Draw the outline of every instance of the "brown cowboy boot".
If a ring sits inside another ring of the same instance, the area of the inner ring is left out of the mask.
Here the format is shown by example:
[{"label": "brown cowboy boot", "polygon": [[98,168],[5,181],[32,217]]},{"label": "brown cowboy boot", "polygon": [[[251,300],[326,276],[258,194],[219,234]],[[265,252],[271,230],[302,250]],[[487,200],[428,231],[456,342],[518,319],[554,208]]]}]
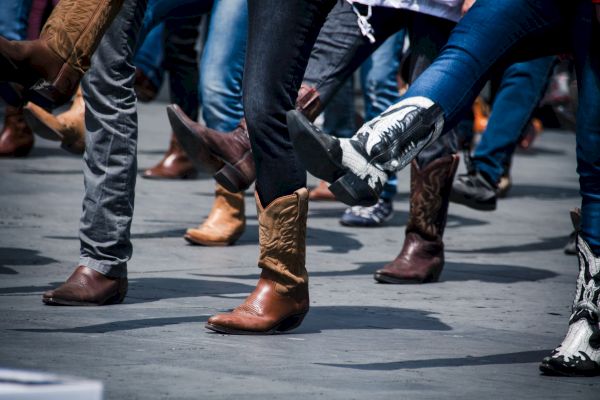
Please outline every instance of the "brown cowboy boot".
[{"label": "brown cowboy boot", "polygon": [[182,148],[174,134],[172,134],[171,137],[169,147],[162,159],[154,166],[144,171],[141,177],[148,179],[193,179],[197,177],[197,171],[187,155]]},{"label": "brown cowboy boot", "polygon": [[121,303],[124,299],[127,292],[128,282],[127,278],[110,278],[90,268],[83,266],[78,266],[73,273],[64,284],[55,289],[45,292],[42,299],[45,304],[52,305],[83,306],[97,306]]},{"label": "brown cowboy boot", "polygon": [[85,105],[82,94],[81,89],[78,89],[69,110],[55,116],[44,109],[30,102],[24,107],[24,114],[27,122],[34,132],[40,136],[53,141],[60,141],[62,148],[74,154],[82,155],[85,149]]},{"label": "brown cowboy boot", "polygon": [[3,130],[0,134],[0,157],[26,157],[30,152],[34,143],[34,138],[31,130],[24,120],[22,108],[7,105],[5,111],[5,118]]},{"label": "brown cowboy boot", "polygon": [[336,201],[335,195],[329,190],[329,185],[326,181],[321,180],[318,185],[314,188],[310,190],[309,200],[314,201]]},{"label": "brown cowboy boot", "polygon": [[92,56],[106,30],[121,8],[124,0],[61,0],[54,9],[43,28],[39,39],[31,41],[9,41],[0,37],[0,79],[20,84],[32,90],[26,95],[37,104],[49,109],[65,103],[70,100],[76,90],[82,76],[89,69]]},{"label": "brown cowboy boot", "polygon": [[444,253],[443,234],[446,223],[450,191],[459,160],[459,155],[449,155],[436,160],[421,169],[415,161],[412,162],[410,216],[407,224],[404,245],[397,258],[373,274],[375,280],[381,283],[392,283],[397,284],[434,282],[438,280],[444,264]]},{"label": "brown cowboy boot", "polygon": [[256,198],[259,226],[260,255],[258,265],[262,270],[257,286],[244,303],[228,313],[220,314],[210,317],[206,325],[208,329],[223,333],[234,334],[271,334],[290,330],[299,326],[309,309],[308,276],[305,266],[305,252],[306,224],[308,208],[308,190],[302,187],[291,195],[280,197],[263,209],[257,194]]},{"label": "brown cowboy boot", "polygon": [[245,229],[245,215],[244,192],[234,193],[228,191],[217,183],[215,194],[215,200],[211,212],[205,221],[196,228],[187,230],[184,237],[189,243],[209,246],[226,246],[235,243],[243,233]]},{"label": "brown cowboy boot", "polygon": [[213,174],[218,183],[231,192],[239,192],[248,188],[255,180],[255,167],[246,125],[243,119],[236,129],[226,134],[206,127],[190,119],[176,104],[167,107],[167,111],[172,128],[177,138],[181,143],[183,148],[198,168],[206,169]]}]

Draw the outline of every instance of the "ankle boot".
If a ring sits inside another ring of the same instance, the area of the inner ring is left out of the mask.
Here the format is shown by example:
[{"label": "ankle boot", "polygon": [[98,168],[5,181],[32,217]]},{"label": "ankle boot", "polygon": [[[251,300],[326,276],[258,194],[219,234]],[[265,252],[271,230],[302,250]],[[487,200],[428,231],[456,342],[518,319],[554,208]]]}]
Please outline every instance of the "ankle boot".
[{"label": "ankle boot", "polygon": [[191,120],[177,105],[171,105],[166,108],[170,123],[175,134],[192,161],[200,168],[205,169],[214,174],[215,180],[230,192],[238,192],[246,189],[255,181],[255,166],[245,120],[242,120],[235,130],[225,133],[211,129]]},{"label": "ankle boot", "polygon": [[60,141],[62,148],[74,154],[82,155],[85,149],[85,105],[81,91],[81,89],[78,89],[69,110],[55,116],[44,109],[30,102],[24,107],[24,113],[26,121],[36,134],[49,140]]},{"label": "ankle boot", "polygon": [[142,177],[148,179],[193,179],[197,177],[197,171],[187,155],[182,148],[178,141],[176,136],[172,133],[171,137],[169,147],[162,159],[154,166],[144,171]]},{"label": "ankle boot", "polygon": [[398,171],[411,162],[425,146],[437,139],[442,131],[444,121],[442,108],[426,97],[411,97],[404,99],[390,107],[378,117],[364,124],[352,138],[341,139],[330,136],[320,131],[300,111],[292,110],[287,112],[287,122],[291,138],[296,152],[309,172],[319,178],[331,183],[330,189],[339,200],[349,205],[369,206],[376,203],[389,174]]},{"label": "ankle boot", "polygon": [[90,268],[83,266],[78,266],[71,276],[61,285],[57,288],[44,293],[42,299],[45,304],[52,305],[83,306],[98,306],[121,303],[127,294],[128,282],[127,278],[114,278],[108,277]]},{"label": "ankle boot", "polygon": [[215,194],[215,200],[211,212],[205,221],[195,229],[188,229],[184,237],[189,243],[209,246],[226,246],[235,243],[243,233],[245,229],[245,216],[244,193],[232,193],[217,183]]},{"label": "ankle boot", "polygon": [[28,155],[33,147],[34,141],[33,135],[30,128],[26,123],[23,116],[23,109],[7,105],[5,111],[4,127],[0,136],[0,157],[24,157]]},{"label": "ankle boot", "polygon": [[421,283],[434,282],[438,280],[444,264],[444,253],[443,234],[446,223],[450,192],[453,180],[459,161],[459,155],[450,155],[433,161],[422,169],[413,160],[411,172],[411,191],[410,214],[406,229],[405,241],[402,250],[395,260],[374,273],[374,277],[377,282],[401,284],[408,283]]},{"label": "ankle boot", "polygon": [[49,17],[38,39],[33,41],[10,41],[0,38],[0,71],[3,75],[0,79],[18,83],[32,90],[26,95],[30,100],[47,109],[63,104],[70,100],[76,90],[82,76],[90,68],[90,60],[102,37],[123,4],[123,0],[61,0]]},{"label": "ankle boot", "polygon": [[306,223],[308,208],[308,191],[303,187],[291,195],[280,197],[263,209],[257,194],[256,198],[259,226],[260,257],[258,265],[262,270],[257,286],[244,303],[231,312],[212,316],[205,326],[212,331],[231,334],[271,334],[291,330],[300,325],[309,309],[308,276],[305,266],[305,251]]},{"label": "ankle boot", "polygon": [[595,255],[581,235],[577,236],[577,251],[579,259],[579,274],[577,282],[577,288],[570,318],[568,331],[564,340],[548,357],[544,358],[539,369],[544,373],[550,375],[577,376],[591,376],[600,375],[600,257]]}]

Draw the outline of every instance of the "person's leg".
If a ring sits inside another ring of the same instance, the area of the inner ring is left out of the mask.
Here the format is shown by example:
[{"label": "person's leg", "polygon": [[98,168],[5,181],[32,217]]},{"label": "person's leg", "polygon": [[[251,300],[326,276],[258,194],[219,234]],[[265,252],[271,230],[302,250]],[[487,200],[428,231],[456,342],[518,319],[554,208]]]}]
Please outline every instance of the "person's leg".
[{"label": "person's leg", "polygon": [[[25,122],[23,114],[23,108],[19,105],[13,106],[8,103],[4,110],[4,122],[2,130],[0,133],[0,157],[27,156],[33,147],[34,141],[33,133]],[[5,0],[0,3],[0,36],[10,40],[24,40],[26,37],[28,15],[31,4],[31,0]],[[0,81],[0,96],[8,98],[14,96],[14,90],[9,84]]]},{"label": "person's leg", "polygon": [[504,72],[493,103],[492,110],[486,129],[474,152],[471,169],[467,174],[459,176],[453,186],[451,201],[482,210],[492,210],[496,208],[497,196],[497,187],[506,167],[510,163],[519,139],[544,93],[556,57],[550,56],[530,61],[513,64]]},{"label": "person's leg", "polygon": [[545,358],[540,366],[543,373],[575,376],[600,374],[600,350],[596,344],[599,331],[600,309],[600,112],[600,35],[600,22],[590,17],[592,13],[592,4],[582,1],[578,6],[579,10],[579,18],[574,21],[575,33],[573,38],[577,71],[579,98],[579,108],[577,114],[577,171],[579,175],[580,191],[582,196],[581,225],[577,241],[577,250],[579,258],[579,276],[567,334],[560,346],[556,348],[550,356]]},{"label": "person's leg", "polygon": [[137,119],[136,98],[133,86],[135,70],[133,58],[137,35],[145,9],[146,0],[126,0],[123,8],[103,39],[93,57],[93,65],[81,83],[86,104],[85,116],[87,142],[83,166],[85,191],[80,228],[81,253],[78,267],[66,283],[54,290],[44,293],[43,300],[49,304],[82,305],[87,304],[108,304],[122,301],[127,291],[127,263],[131,257],[130,228],[133,214],[136,174]]},{"label": "person's leg", "polygon": [[[164,77],[164,23],[161,23],[152,29],[141,44],[138,49],[135,56],[134,62],[140,73],[142,73],[153,87],[153,92],[156,93],[162,85]],[[151,100],[144,98],[138,94],[138,100],[143,101]]]},{"label": "person's leg", "polygon": [[564,36],[565,22],[573,12],[571,6],[557,0],[542,3],[531,0],[512,0],[500,2],[489,0],[479,0],[458,24],[441,54],[410,88],[402,100],[376,119],[365,124],[351,140],[337,140],[320,134],[298,113],[291,112],[289,117],[292,122],[290,130],[294,145],[305,166],[314,174],[334,183],[331,187],[337,197],[349,204],[371,204],[377,201],[379,192],[387,179],[386,172],[399,170],[405,166],[424,148],[442,134],[455,126],[464,111],[470,106],[494,67],[502,68],[519,59],[527,59],[555,53],[564,49],[566,44]]},{"label": "person's leg", "polygon": [[286,111],[292,109],[314,43],[327,14],[333,6],[334,1],[278,0],[249,0],[248,5],[249,22],[247,51],[244,71],[243,96],[244,108],[257,169],[257,190],[256,197],[260,235],[260,256],[258,264],[262,269],[261,276],[255,290],[242,305],[230,313],[220,314],[209,318],[206,328],[227,333],[270,333],[292,329],[299,325],[308,311],[308,277],[305,265],[305,246],[308,193],[306,189],[306,173],[296,159],[289,137],[286,122]]},{"label": "person's leg", "polygon": [[[199,33],[198,29],[202,16],[194,16],[186,19],[182,18],[173,19],[169,17],[165,20],[162,41],[164,48],[164,56],[162,66],[164,70],[168,71],[170,102],[179,106],[192,120],[197,120],[199,111],[198,80],[198,68],[197,53],[195,48]],[[183,149],[173,133],[171,133],[169,146],[165,154],[157,164],[143,172],[142,177],[149,179],[188,179],[197,177],[197,170]]]}]

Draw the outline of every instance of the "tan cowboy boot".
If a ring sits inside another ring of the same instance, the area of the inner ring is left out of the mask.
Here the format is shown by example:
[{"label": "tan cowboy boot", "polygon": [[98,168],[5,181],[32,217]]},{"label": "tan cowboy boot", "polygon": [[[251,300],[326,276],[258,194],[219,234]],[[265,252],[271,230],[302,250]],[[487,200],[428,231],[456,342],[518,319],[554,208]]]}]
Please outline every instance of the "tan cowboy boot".
[{"label": "tan cowboy boot", "polygon": [[336,201],[335,195],[329,190],[329,184],[321,179],[318,185],[314,188],[310,190],[309,200],[314,201]]},{"label": "tan cowboy boot", "polygon": [[244,303],[231,312],[216,315],[209,318],[206,327],[214,331],[231,334],[271,334],[291,330],[300,325],[309,309],[308,276],[305,266],[305,252],[306,224],[308,208],[308,190],[302,187],[291,195],[280,197],[263,209],[257,194],[256,198],[259,226],[260,255],[258,265],[262,270],[257,286]]},{"label": "tan cowboy boot", "polygon": [[34,143],[34,138],[30,128],[26,123],[23,116],[23,109],[19,107],[14,107],[7,104],[5,111],[5,118],[3,130],[0,134],[0,157],[24,157],[28,155],[32,148]]},{"label": "tan cowboy boot", "polygon": [[74,154],[83,154],[85,147],[85,105],[82,94],[81,89],[78,89],[69,110],[55,116],[44,109],[30,102],[24,107],[24,114],[27,122],[34,132],[40,136],[53,141],[60,141],[62,148]]},{"label": "tan cowboy boot", "polygon": [[450,155],[438,159],[426,165],[423,169],[419,168],[416,161],[412,161],[410,214],[403,247],[396,259],[379,270],[375,272],[374,279],[381,283],[392,283],[397,284],[434,282],[438,280],[444,264],[444,253],[443,234],[446,223],[450,191],[459,160],[459,155]]},{"label": "tan cowboy boot", "polygon": [[188,229],[184,237],[189,243],[210,246],[226,246],[235,243],[243,233],[245,229],[245,215],[244,192],[236,193],[230,192],[217,183],[215,194],[215,199],[212,210],[206,220],[196,228]]},{"label": "tan cowboy boot", "polygon": [[196,178],[198,172],[187,155],[182,148],[174,134],[172,134],[171,137],[169,147],[162,159],[154,166],[144,171],[141,177],[148,179],[192,179]]},{"label": "tan cowboy boot", "polygon": [[89,69],[92,56],[105,32],[121,8],[124,0],[61,0],[54,9],[43,28],[39,39],[31,41],[9,41],[0,37],[0,79],[21,84],[32,90],[26,95],[35,103],[46,108],[51,108],[65,103],[71,99],[84,73]]}]

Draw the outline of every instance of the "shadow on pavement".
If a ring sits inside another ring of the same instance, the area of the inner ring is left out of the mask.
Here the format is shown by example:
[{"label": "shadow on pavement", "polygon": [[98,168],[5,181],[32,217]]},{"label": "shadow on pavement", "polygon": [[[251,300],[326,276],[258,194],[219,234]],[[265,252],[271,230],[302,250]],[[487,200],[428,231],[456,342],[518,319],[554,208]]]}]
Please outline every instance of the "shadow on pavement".
[{"label": "shadow on pavement", "polygon": [[452,253],[475,253],[498,254],[513,252],[519,252],[542,251],[561,249],[564,247],[568,240],[568,232],[563,236],[551,237],[547,238],[543,238],[538,242],[518,244],[516,245],[507,245],[475,249],[462,250],[460,249],[446,249],[447,252]]},{"label": "shadow on pavement", "polygon": [[[514,184],[511,188],[508,194],[508,198],[525,197],[529,197],[539,199],[543,199],[554,200],[562,198],[579,198],[580,196],[579,189],[572,187],[548,186],[519,184]],[[567,214],[567,210],[565,210],[565,215]]]},{"label": "shadow on pavement", "polygon": [[469,356],[453,358],[444,358],[417,360],[411,360],[382,363],[346,364],[316,363],[319,365],[362,370],[377,371],[385,371],[409,369],[437,368],[444,367],[480,366],[485,365],[503,365],[518,364],[540,362],[543,358],[551,353],[551,350],[535,350],[528,351],[481,356]]},{"label": "shadow on pavement", "polygon": [[[505,283],[528,282],[538,281],[555,277],[557,274],[551,271],[522,266],[486,264],[458,263],[446,261],[440,281],[466,281],[473,280],[491,283]],[[319,271],[313,268],[309,270],[309,277],[335,277],[365,275],[371,277],[377,269],[381,268],[388,262],[373,262],[361,263],[358,268],[350,270],[324,271]],[[195,276],[220,278],[250,279],[254,280],[258,279],[259,274],[232,275],[230,274],[191,274]]]},{"label": "shadow on pavement", "polygon": [[17,271],[11,268],[7,267],[7,265],[17,266],[24,265],[45,265],[58,262],[57,260],[40,255],[39,251],[30,249],[5,247],[0,247],[0,274],[8,274],[13,275],[18,273]]}]

